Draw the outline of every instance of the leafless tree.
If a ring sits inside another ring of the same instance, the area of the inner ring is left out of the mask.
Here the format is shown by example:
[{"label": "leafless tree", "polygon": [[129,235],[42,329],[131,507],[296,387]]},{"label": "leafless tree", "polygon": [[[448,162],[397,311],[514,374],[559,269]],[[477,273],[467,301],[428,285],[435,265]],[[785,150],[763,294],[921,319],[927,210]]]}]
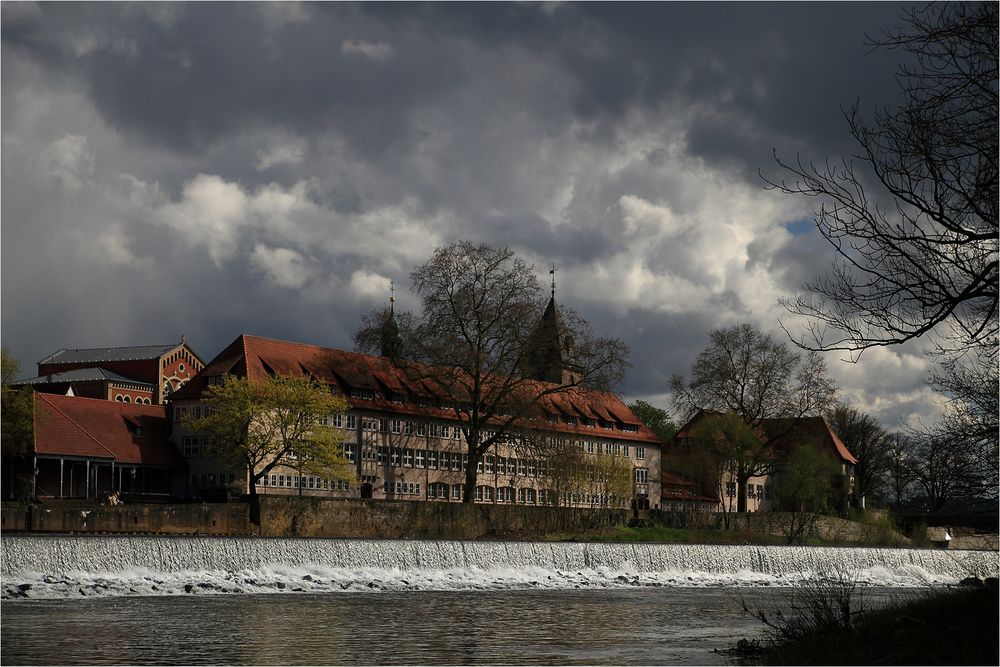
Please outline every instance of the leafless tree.
[{"label": "leafless tree", "polygon": [[800,346],[814,350],[845,350],[858,353],[872,347],[898,344],[924,335],[944,324],[949,327],[947,351],[985,345],[992,365],[996,366],[998,278],[998,58],[997,3],[934,3],[907,13],[909,31],[891,32],[872,46],[900,50],[910,57],[897,74],[903,102],[896,108],[878,110],[869,124],[856,103],[844,113],[860,152],[850,158],[820,164],[777,160],[786,177],[764,179],[770,187],[788,193],[821,199],[814,223],[840,257],[831,272],[805,285],[806,294],[784,302],[789,311],[810,317],[808,335],[796,339]]},{"label": "leafless tree", "polygon": [[854,467],[855,482],[853,491],[857,497],[873,497],[885,477],[889,463],[890,434],[881,427],[876,417],[840,403],[834,409],[827,418],[831,427],[848,449],[859,461]]},{"label": "leafless tree", "polygon": [[[766,418],[794,418],[824,413],[834,401],[837,391],[834,382],[828,377],[822,357],[814,352],[801,355],[750,325],[745,323],[728,328],[709,331],[711,345],[699,354],[693,366],[689,384],[680,376],[672,376],[671,383],[675,406],[688,419],[701,410],[724,414],[712,420],[719,424],[715,429],[719,434],[732,433],[732,437],[722,437],[741,445],[722,448],[735,458],[733,476],[738,492],[737,512],[745,512],[747,505],[747,484],[750,477],[773,472],[775,457],[768,444],[759,442],[753,431]],[[731,415],[748,433],[727,422]],[[784,434],[772,432],[768,435],[776,441]],[[794,420],[788,420],[788,428],[794,427]]]},{"label": "leafless tree", "polygon": [[823,413],[833,401],[837,389],[828,375],[822,357],[816,353],[808,353],[804,357],[749,324],[743,324],[708,332],[712,344],[699,354],[693,366],[689,384],[680,376],[672,376],[671,383],[676,408],[689,418],[699,410],[737,413],[749,426],[756,427],[764,418],[797,417]]},{"label": "leafless tree", "polygon": [[929,511],[940,511],[950,499],[965,497],[981,497],[991,489],[995,497],[996,481],[996,460],[988,461],[984,467],[983,452],[975,447],[968,447],[968,441],[934,430],[911,436],[910,465],[914,481],[926,496],[930,504]]},{"label": "leafless tree", "polygon": [[[461,422],[469,459],[463,491],[463,502],[474,502],[478,462],[492,449],[531,427],[533,419],[543,426],[540,408],[546,397],[567,393],[580,387],[608,389],[623,378],[629,350],[620,340],[595,336],[586,321],[567,308],[558,310],[558,350],[549,350],[536,334],[545,305],[544,293],[533,268],[509,249],[463,241],[437,249],[429,260],[411,273],[412,288],[421,299],[421,312],[401,315],[398,324],[403,342],[397,362],[410,376],[432,387],[442,407],[454,410],[455,418]],[[558,381],[540,381],[525,369],[548,352],[558,353],[572,369]],[[372,351],[379,334],[370,329],[384,320],[376,315],[364,320],[355,340],[359,350]]]},{"label": "leafless tree", "polygon": [[905,498],[909,496],[914,480],[913,462],[911,453],[912,445],[908,436],[902,432],[894,431],[889,434],[886,452],[886,467],[880,491],[881,495],[886,501],[891,502],[898,508]]}]

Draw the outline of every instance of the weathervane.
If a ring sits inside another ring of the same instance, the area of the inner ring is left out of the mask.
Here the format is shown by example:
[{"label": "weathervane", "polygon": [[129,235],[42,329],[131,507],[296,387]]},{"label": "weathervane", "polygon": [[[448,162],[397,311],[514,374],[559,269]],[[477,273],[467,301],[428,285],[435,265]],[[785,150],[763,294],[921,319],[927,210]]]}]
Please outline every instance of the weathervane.
[{"label": "weathervane", "polygon": [[390,280],[390,309],[393,310],[394,308],[394,282]]},{"label": "weathervane", "polygon": [[558,270],[554,262],[551,264],[551,268],[549,272],[552,277],[551,280],[551,295],[554,300],[555,289],[556,285],[555,284],[555,272]]}]

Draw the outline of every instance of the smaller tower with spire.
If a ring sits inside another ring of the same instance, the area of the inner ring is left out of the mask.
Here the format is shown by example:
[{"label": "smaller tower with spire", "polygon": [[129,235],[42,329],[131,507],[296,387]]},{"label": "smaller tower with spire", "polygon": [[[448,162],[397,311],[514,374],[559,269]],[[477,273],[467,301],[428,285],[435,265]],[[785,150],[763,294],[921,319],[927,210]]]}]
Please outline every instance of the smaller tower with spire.
[{"label": "smaller tower with spire", "polygon": [[571,335],[564,331],[555,300],[555,274],[558,269],[553,262],[550,269],[551,283],[550,299],[534,331],[528,341],[522,372],[525,377],[560,384],[573,384],[579,381],[580,377],[579,367],[573,362],[574,350],[574,342]]},{"label": "smaller tower with spire", "polygon": [[396,360],[400,358],[402,350],[402,342],[399,331],[399,328],[394,316],[394,283],[390,281],[390,289],[389,310],[387,315],[381,326],[380,333],[380,349],[381,355],[391,359]]}]

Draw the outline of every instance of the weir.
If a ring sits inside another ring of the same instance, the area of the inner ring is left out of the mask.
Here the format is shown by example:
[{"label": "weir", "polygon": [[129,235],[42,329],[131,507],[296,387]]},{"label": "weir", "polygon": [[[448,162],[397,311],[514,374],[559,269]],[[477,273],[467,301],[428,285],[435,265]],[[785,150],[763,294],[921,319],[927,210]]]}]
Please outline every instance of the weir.
[{"label": "weir", "polygon": [[572,588],[646,586],[790,585],[808,578],[847,576],[863,584],[886,586],[917,586],[955,583],[968,576],[995,577],[998,572],[998,552],[862,548],[743,546],[664,544],[500,542],[126,536],[7,536],[2,539],[3,598],[192,593],[373,591],[378,590],[460,590],[490,588]]}]

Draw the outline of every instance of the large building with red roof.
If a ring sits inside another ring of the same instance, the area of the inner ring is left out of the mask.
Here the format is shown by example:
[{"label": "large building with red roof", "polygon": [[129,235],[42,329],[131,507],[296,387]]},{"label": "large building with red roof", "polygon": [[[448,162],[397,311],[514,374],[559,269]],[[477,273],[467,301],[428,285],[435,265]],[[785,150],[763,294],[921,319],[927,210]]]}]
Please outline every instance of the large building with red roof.
[{"label": "large building with red roof", "polygon": [[111,401],[36,392],[34,396],[35,406],[34,461],[34,496],[41,498],[95,498],[116,491],[132,499],[166,499],[184,495],[187,465],[170,438],[170,423],[167,407],[160,405],[140,405]]},{"label": "large building with red roof", "polygon": [[[330,423],[342,432],[345,451],[354,480],[347,484],[313,476],[298,476],[293,469],[276,469],[258,484],[258,494],[289,494],[460,502],[466,461],[460,415],[437,396],[431,384],[415,379],[387,356],[377,356],[242,334],[206,365],[202,372],[173,396],[175,439],[190,465],[190,489],[202,493],[242,479],[245,488],[247,474],[228,469],[214,459],[200,455],[207,450],[203,435],[185,430],[184,417],[201,416],[204,388],[221,383],[226,375],[259,379],[271,374],[317,378],[349,402],[347,415],[330,415]],[[611,457],[628,468],[633,485],[632,498],[614,500],[619,505],[635,502],[638,507],[658,506],[660,495],[660,442],[616,394],[570,386],[543,399],[540,405],[545,417],[532,423],[532,430],[558,446],[578,446],[586,455]],[[594,484],[560,495],[553,486],[544,460],[506,448],[487,455],[479,470],[476,501],[494,503],[602,506],[611,503]]]}]

